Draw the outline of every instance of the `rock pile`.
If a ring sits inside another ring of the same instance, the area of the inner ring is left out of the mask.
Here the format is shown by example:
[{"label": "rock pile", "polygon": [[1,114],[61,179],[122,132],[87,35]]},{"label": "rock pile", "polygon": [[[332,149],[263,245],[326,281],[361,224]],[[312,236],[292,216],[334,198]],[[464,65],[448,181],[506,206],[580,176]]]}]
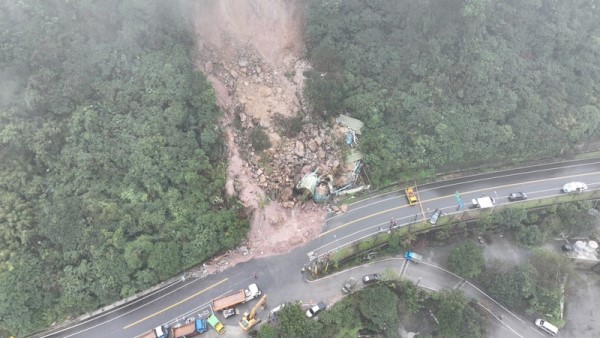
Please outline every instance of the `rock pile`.
[{"label": "rock pile", "polygon": [[[326,128],[311,121],[302,102],[303,72],[309,66],[302,60],[288,60],[286,69],[273,69],[263,63],[260,55],[248,45],[238,51],[236,60],[224,60],[213,57],[203,66],[207,75],[216,76],[225,85],[232,100],[230,111],[234,113],[233,135],[247,166],[253,174],[253,178],[271,200],[278,200],[286,207],[292,207],[299,202],[300,197],[294,195],[293,188],[306,173],[318,169],[320,174],[336,175],[343,171],[340,164],[340,152],[336,143],[342,137],[340,128]],[[253,149],[249,133],[259,126],[266,134],[271,144],[269,149],[258,152]],[[285,128],[276,122],[275,117],[280,117],[276,121],[292,118],[302,116],[302,128],[293,138],[287,137]],[[213,55],[224,55],[208,49],[206,52]]]}]

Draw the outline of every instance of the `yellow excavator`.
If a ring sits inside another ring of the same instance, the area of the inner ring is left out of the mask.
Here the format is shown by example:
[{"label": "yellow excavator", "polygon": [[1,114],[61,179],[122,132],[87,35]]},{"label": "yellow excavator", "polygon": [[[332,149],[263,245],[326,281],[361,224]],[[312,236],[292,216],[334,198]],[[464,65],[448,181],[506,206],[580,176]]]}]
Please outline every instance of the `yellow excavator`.
[{"label": "yellow excavator", "polygon": [[266,303],[266,295],[264,295],[251,310],[249,314],[245,312],[242,318],[239,322],[239,324],[243,331],[246,332],[252,328],[254,326],[262,320],[260,318],[256,318],[256,311]]}]

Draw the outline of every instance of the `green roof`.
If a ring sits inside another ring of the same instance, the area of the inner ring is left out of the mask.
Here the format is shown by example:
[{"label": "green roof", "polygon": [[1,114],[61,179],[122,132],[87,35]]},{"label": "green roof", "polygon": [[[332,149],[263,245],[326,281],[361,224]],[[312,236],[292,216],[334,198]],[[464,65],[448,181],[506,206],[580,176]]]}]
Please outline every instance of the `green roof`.
[{"label": "green roof", "polygon": [[363,127],[364,123],[361,121],[357,119],[341,114],[337,119],[336,117],[336,122],[353,130],[356,134],[360,135],[361,133],[361,128]]}]

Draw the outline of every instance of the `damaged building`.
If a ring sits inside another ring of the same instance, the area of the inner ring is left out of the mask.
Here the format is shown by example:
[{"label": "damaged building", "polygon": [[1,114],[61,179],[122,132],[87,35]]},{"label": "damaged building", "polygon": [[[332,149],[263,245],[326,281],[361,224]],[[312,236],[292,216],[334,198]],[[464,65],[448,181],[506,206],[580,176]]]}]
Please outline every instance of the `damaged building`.
[{"label": "damaged building", "polygon": [[361,134],[361,130],[363,126],[363,122],[357,119],[344,115],[340,115],[336,120],[337,124],[345,129],[343,132],[344,142],[350,147],[346,161],[347,166],[342,175],[334,180],[333,176],[327,173],[319,176],[318,169],[304,176],[296,186],[298,192],[311,198],[317,203],[323,203],[328,201],[331,195],[340,195],[358,192],[370,188],[370,183],[368,177],[365,172],[365,166],[363,160],[363,154],[356,148],[358,144],[358,138]]}]

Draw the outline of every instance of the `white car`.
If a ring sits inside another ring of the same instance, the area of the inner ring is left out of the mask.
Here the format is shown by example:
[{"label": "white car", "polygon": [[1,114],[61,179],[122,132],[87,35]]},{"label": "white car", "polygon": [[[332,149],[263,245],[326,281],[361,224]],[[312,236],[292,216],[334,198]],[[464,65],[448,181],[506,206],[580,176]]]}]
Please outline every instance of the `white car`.
[{"label": "white car", "polygon": [[301,306],[302,305],[302,301],[298,300],[295,300],[297,301],[284,303],[276,307],[271,310],[270,313],[272,316],[276,315],[288,304],[297,304]]},{"label": "white car", "polygon": [[319,302],[319,303],[313,306],[306,311],[306,316],[309,318],[311,318],[326,308],[326,304],[322,302]]},{"label": "white car", "polygon": [[558,332],[558,328],[554,325],[544,320],[540,319],[536,319],[535,321],[535,325],[539,328],[553,336],[555,336]]},{"label": "white car", "polygon": [[587,190],[587,186],[585,183],[579,182],[571,182],[564,185],[561,190],[563,193],[580,192],[586,190]]}]

